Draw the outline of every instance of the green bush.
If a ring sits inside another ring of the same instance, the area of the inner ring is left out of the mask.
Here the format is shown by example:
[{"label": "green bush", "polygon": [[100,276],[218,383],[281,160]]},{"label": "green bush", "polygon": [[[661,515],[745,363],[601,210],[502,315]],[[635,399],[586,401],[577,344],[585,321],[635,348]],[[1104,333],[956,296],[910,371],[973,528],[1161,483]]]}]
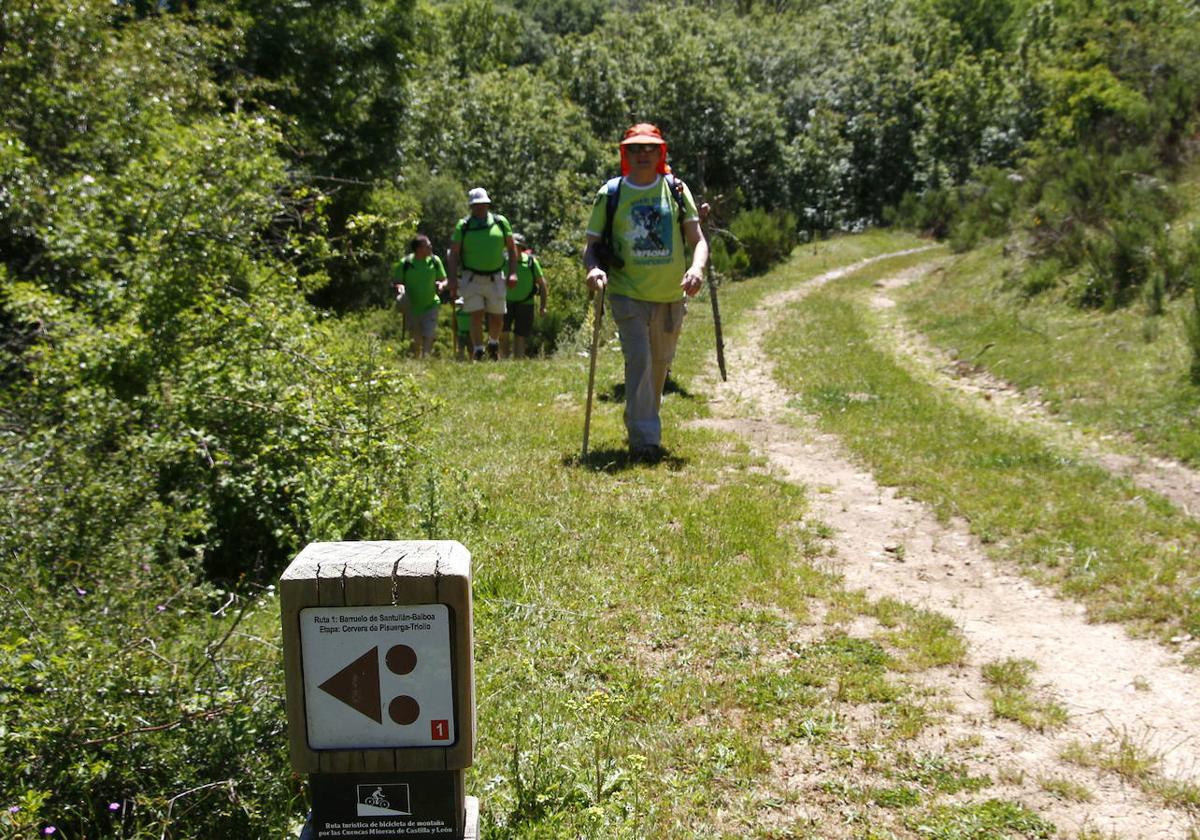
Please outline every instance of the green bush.
[{"label": "green bush", "polygon": [[729,228],[739,250],[746,254],[748,273],[761,274],[788,256],[797,243],[798,237],[795,215],[787,211],[769,211],[759,208],[741,210],[731,222]]},{"label": "green bush", "polygon": [[[31,836],[53,825],[63,837],[280,836],[302,807],[283,749],[275,607],[262,587],[298,547],[314,538],[377,538],[409,502],[421,411],[429,410],[410,380],[383,365],[371,343],[338,338],[304,296],[325,284],[327,199],[297,182],[280,152],[284,134],[269,110],[223,109],[209,67],[234,35],[165,14],[136,19],[116,5],[51,2],[4,7],[4,29],[23,46],[0,52],[0,235],[4,248],[0,313],[6,339],[0,347],[0,580],[0,750],[0,836]],[[407,199],[388,187],[375,192],[377,216],[398,219]],[[389,230],[377,225],[360,242]]]},{"label": "green bush", "polygon": [[925,235],[942,238],[948,235],[958,216],[960,207],[959,198],[956,190],[949,188],[941,188],[921,193],[908,191],[896,205],[885,210],[884,219],[886,223],[916,229]]},{"label": "green bush", "polygon": [[1183,233],[1171,249],[1164,270],[1163,284],[1165,293],[1170,296],[1182,294],[1191,290],[1200,274],[1200,225],[1192,224]]},{"label": "green bush", "polygon": [[1158,165],[1148,150],[1140,149],[1111,156],[1087,149],[1074,149],[1040,162],[1034,169],[1038,197],[1025,228],[1028,245],[1037,259],[1053,258],[1068,269],[1081,268],[1079,284],[1073,295],[1081,306],[1112,308],[1127,305],[1149,284],[1163,281],[1171,268],[1172,254],[1167,235],[1168,223],[1175,210],[1173,193],[1160,174]]},{"label": "green bush", "polygon": [[1056,288],[1063,280],[1064,269],[1058,261],[1052,258],[1048,258],[1030,263],[1021,275],[1020,280],[1020,291],[1026,297],[1033,297]]},{"label": "green bush", "polygon": [[1185,328],[1189,346],[1192,354],[1189,369],[1189,378],[1192,384],[1200,386],[1200,271],[1195,276],[1192,288],[1192,306],[1190,311],[1185,317]]},{"label": "green bush", "polygon": [[581,261],[574,255],[564,255],[553,252],[544,252],[537,255],[546,277],[548,289],[548,310],[546,316],[538,316],[534,323],[534,330],[526,350],[532,355],[553,355],[557,350],[562,339],[576,331],[585,319],[588,307],[586,285]]},{"label": "green bush", "polygon": [[251,642],[233,633],[239,626],[254,634],[276,620],[278,608],[269,593],[236,597],[216,589],[192,587],[186,568],[143,567],[94,585],[94,565],[115,573],[120,563],[114,554],[95,558],[92,565],[59,569],[55,577],[73,580],[65,588],[10,560],[6,551],[0,569],[11,588],[0,602],[0,756],[0,786],[4,791],[0,837],[33,837],[54,828],[56,836],[149,838],[177,832],[193,836],[275,837],[301,808],[299,783],[287,767],[277,652],[264,641]]},{"label": "green bush", "polygon": [[747,274],[749,267],[749,257],[746,251],[736,247],[731,253],[726,239],[722,236],[716,236],[710,242],[710,259],[713,270],[722,276],[734,279],[740,279]]}]

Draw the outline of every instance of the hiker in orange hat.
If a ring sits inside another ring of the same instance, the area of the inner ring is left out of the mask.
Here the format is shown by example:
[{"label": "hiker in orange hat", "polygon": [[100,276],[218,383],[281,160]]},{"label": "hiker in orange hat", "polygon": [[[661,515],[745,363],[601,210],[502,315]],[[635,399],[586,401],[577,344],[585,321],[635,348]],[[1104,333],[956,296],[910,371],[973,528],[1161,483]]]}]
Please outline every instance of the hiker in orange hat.
[{"label": "hiker in orange hat", "polygon": [[674,176],[667,162],[668,147],[658,127],[641,122],[627,129],[620,144],[622,175],[605,183],[596,195],[587,228],[587,246],[584,257],[589,290],[608,292],[611,310],[619,331],[625,362],[625,422],[631,454],[640,459],[658,460],[665,454],[661,442],[661,398],[686,311],[685,298],[700,292],[709,251],[701,230],[696,204],[686,184]]}]

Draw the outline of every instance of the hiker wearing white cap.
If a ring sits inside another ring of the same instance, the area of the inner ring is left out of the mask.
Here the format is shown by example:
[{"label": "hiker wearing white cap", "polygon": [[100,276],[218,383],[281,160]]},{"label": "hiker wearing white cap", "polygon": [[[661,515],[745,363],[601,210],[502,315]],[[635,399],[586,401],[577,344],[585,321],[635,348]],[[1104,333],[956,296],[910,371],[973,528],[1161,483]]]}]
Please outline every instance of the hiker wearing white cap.
[{"label": "hiker wearing white cap", "polygon": [[[448,270],[451,295],[463,297],[465,311],[471,314],[470,336],[473,348],[472,357],[477,361],[484,357],[485,350],[483,340],[485,314],[488,334],[487,355],[494,360],[499,358],[499,343],[506,306],[507,289],[516,285],[518,256],[509,222],[503,215],[491,213],[491,201],[484,187],[471,189],[468,195],[470,214],[458,222],[452,235]],[[507,275],[505,260],[507,254]]]},{"label": "hiker wearing white cap", "polygon": [[[684,298],[700,291],[709,249],[701,231],[697,207],[687,186],[673,175],[667,163],[667,145],[656,125],[641,123],[628,128],[620,145],[622,175],[607,182],[597,192],[586,231],[587,243],[584,258],[589,290],[596,291],[607,289],[625,360],[625,422],[630,450],[635,458],[653,461],[662,457],[660,407],[666,376],[672,362],[686,309]],[[690,261],[684,251],[691,248]]]}]

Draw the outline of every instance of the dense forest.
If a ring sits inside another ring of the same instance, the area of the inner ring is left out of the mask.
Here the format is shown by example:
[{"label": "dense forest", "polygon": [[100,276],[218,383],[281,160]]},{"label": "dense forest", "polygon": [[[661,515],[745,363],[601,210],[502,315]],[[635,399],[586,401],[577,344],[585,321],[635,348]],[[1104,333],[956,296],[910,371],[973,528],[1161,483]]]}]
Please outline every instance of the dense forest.
[{"label": "dense forest", "polygon": [[[0,10],[0,800],[0,834],[28,836],[54,821],[66,836],[275,836],[303,811],[301,785],[286,769],[274,655],[252,656],[231,630],[257,611],[275,609],[268,589],[290,557],[308,541],[432,533],[426,496],[446,477],[423,457],[422,417],[433,409],[413,376],[383,362],[378,340],[343,328],[344,318],[386,304],[390,269],[419,230],[443,253],[469,188],[481,185],[540,254],[553,283],[551,314],[540,322],[536,346],[551,354],[586,313],[577,267],[591,196],[617,168],[616,143],[628,123],[645,120],[663,127],[675,171],[715,208],[714,268],[726,282],[761,274],[801,241],[882,224],[910,226],[962,249],[1003,238],[1015,287],[1083,307],[1145,306],[1153,316],[1169,298],[1192,294],[1200,311],[1200,231],[1172,223],[1183,209],[1175,181],[1194,156],[1200,98],[1200,8],[1194,0],[720,0],[650,4],[635,0],[227,0],[5,0]],[[234,775],[247,781],[201,808],[175,807],[175,795]],[[1191,318],[1191,336],[1200,360],[1200,316]]]}]

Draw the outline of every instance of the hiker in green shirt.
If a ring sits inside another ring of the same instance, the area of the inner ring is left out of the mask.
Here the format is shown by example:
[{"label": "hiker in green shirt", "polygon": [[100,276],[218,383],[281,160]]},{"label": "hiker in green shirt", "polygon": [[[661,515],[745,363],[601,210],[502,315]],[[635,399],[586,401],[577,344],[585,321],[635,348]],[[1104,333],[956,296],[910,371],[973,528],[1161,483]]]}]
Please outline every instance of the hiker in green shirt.
[{"label": "hiker in green shirt", "polygon": [[421,358],[431,353],[436,333],[440,301],[439,294],[446,287],[446,271],[439,257],[434,255],[430,239],[423,234],[418,234],[410,243],[411,252],[395,265],[393,271],[393,285],[402,309],[406,313],[411,339],[411,352],[414,357]]},{"label": "hiker in green shirt", "polygon": [[[513,238],[520,254],[517,269],[517,285],[508,289],[501,341],[501,355],[508,358],[511,342],[513,359],[525,357],[527,340],[532,333],[534,318],[534,294],[538,295],[540,300],[539,315],[544,316],[547,310],[548,289],[541,266],[532,250],[525,247],[525,239],[520,233],[514,233]],[[510,342],[510,336],[516,337]]]},{"label": "hiker in green shirt", "polygon": [[456,358],[460,360],[464,359],[470,339],[470,333],[471,315],[463,309],[464,301],[459,297],[454,300],[454,327],[456,331]]},{"label": "hiker in green shirt", "polygon": [[485,189],[476,187],[468,192],[470,214],[459,221],[452,235],[449,259],[450,294],[463,297],[465,310],[471,313],[471,339],[473,347],[472,358],[477,361],[484,358],[483,331],[485,313],[488,333],[487,354],[493,360],[499,359],[499,342],[506,306],[507,289],[516,285],[518,257],[509,222],[504,216],[490,212],[491,201]]},{"label": "hiker in green shirt", "polygon": [[[584,258],[589,290],[608,290],[610,308],[618,328],[625,361],[625,421],[631,453],[638,459],[657,460],[662,457],[660,408],[663,389],[674,354],[686,308],[683,297],[699,293],[709,252],[701,230],[695,202],[687,186],[673,176],[667,162],[667,146],[658,128],[644,122],[628,128],[620,145],[622,176],[605,183],[596,195],[586,232],[587,242]],[[690,262],[685,255],[685,246],[692,249]]]}]

